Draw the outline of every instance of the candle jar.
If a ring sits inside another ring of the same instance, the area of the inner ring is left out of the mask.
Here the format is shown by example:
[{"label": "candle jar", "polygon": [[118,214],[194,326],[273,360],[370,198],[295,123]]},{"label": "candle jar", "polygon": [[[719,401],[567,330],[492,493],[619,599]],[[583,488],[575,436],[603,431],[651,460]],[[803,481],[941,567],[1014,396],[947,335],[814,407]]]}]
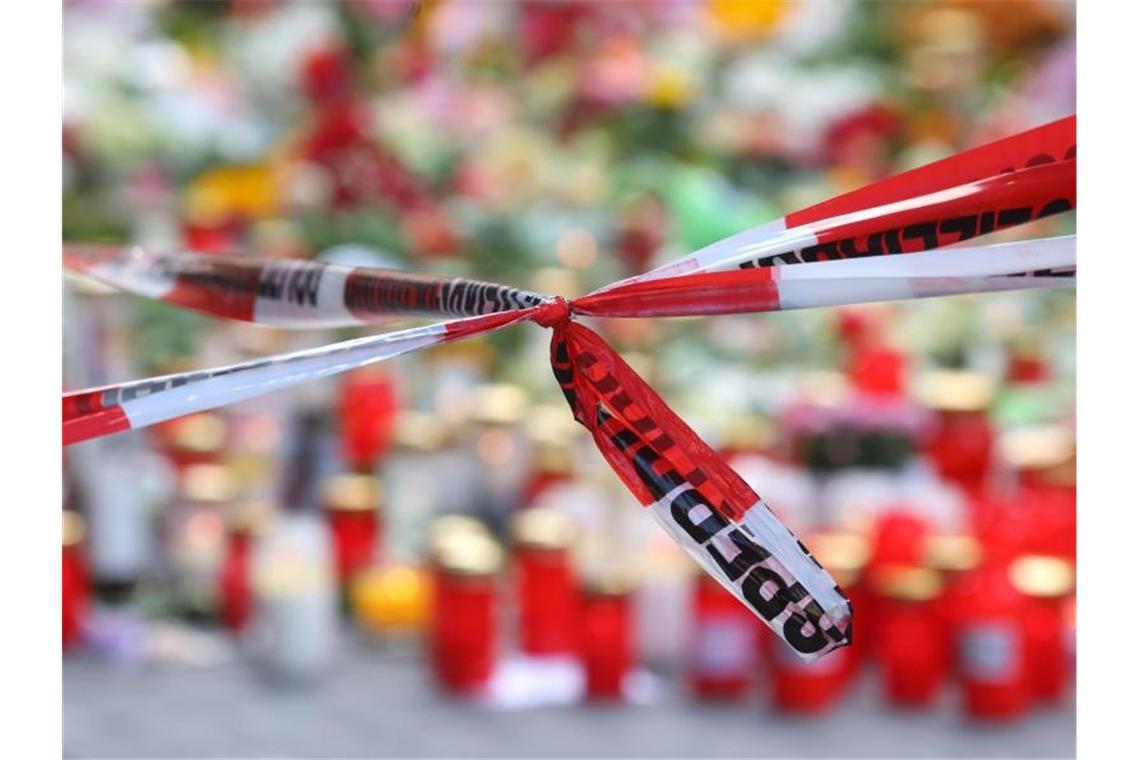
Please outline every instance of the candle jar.
[{"label": "candle jar", "polygon": [[959,674],[963,689],[965,709],[968,715],[977,719],[1003,721],[1017,718],[1028,708],[1029,696],[1024,628],[1025,600],[1012,586],[1006,564],[996,563],[984,567],[972,575],[963,591],[971,599],[957,632]]},{"label": "candle jar", "polygon": [[379,474],[385,489],[384,529],[385,543],[397,555],[391,558],[404,562],[412,560],[437,506],[442,503],[453,504],[453,492],[441,476],[447,469],[446,454],[444,449],[449,433],[442,419],[426,413],[404,410],[396,415],[393,448],[385,458]]},{"label": "candle jar", "polygon": [[860,637],[866,642],[864,651],[868,657],[877,657],[881,649],[880,634],[885,619],[879,608],[891,605],[880,594],[880,584],[871,582],[881,569],[898,566],[913,567],[921,565],[924,547],[931,528],[927,521],[910,511],[903,509],[891,509],[878,516],[870,542],[870,550],[866,565],[867,588],[863,603],[866,613],[862,618]]},{"label": "candle jar", "polygon": [[1030,690],[1035,698],[1045,703],[1056,703],[1063,696],[1070,679],[1066,624],[1066,605],[1074,589],[1075,574],[1073,564],[1064,558],[1035,555],[1022,555],[1010,565],[1010,582],[1025,598],[1025,643],[1026,667]]},{"label": "candle jar", "polygon": [[325,483],[323,501],[329,521],[337,577],[342,590],[347,591],[353,576],[377,562],[378,544],[381,539],[380,508],[382,497],[382,486],[376,476],[360,474],[341,474],[332,477]]},{"label": "candle jar", "polygon": [[697,570],[692,583],[692,617],[691,646],[688,666],[690,689],[697,698],[703,700],[736,700],[745,698],[751,685],[757,628],[755,618],[736,598],[708,574]]},{"label": "candle jar", "polygon": [[620,701],[624,699],[624,681],[635,659],[631,602],[632,584],[624,578],[608,576],[590,580],[584,585],[580,641],[582,660],[586,676],[586,691],[588,699],[603,701]]},{"label": "candle jar", "polygon": [[791,713],[818,714],[833,706],[844,691],[853,671],[853,653],[850,647],[841,647],[811,662],[806,662],[784,641],[770,632],[764,637],[766,644],[766,659],[772,686],[772,701],[779,710]]},{"label": "candle jar", "polygon": [[762,456],[775,458],[777,453],[774,449],[776,438],[775,425],[767,418],[757,414],[746,413],[733,416],[727,420],[722,432],[722,444],[719,451],[727,462],[739,457]]},{"label": "candle jar", "polygon": [[228,466],[216,464],[193,464],[182,472],[178,495],[164,515],[165,542],[170,559],[176,595],[185,614],[194,619],[212,619],[218,608],[218,576],[225,550],[227,514],[235,496],[235,484],[232,471]]},{"label": "candle jar", "polygon": [[481,693],[490,681],[496,664],[498,631],[497,606],[497,581],[502,562],[502,552],[494,540],[485,534],[471,532],[455,534],[441,546],[436,564],[431,631],[433,668],[436,679],[443,688],[453,693],[469,695]]},{"label": "candle jar", "polygon": [[[441,559],[451,546],[456,543],[467,543],[469,535],[493,540],[484,523],[477,519],[467,515],[455,514],[445,514],[433,518],[427,527],[424,550],[428,569],[428,615],[429,624],[434,624],[435,614],[442,573],[440,565]],[[440,642],[434,632],[434,628],[429,628],[429,633],[424,642],[428,652],[428,658],[435,673],[439,674],[439,665],[443,659],[439,649]]]},{"label": "candle jar", "polygon": [[893,705],[920,708],[929,707],[936,698],[946,676],[945,638],[937,611],[937,601],[942,591],[942,581],[937,573],[926,568],[912,566],[888,565],[876,569],[871,577],[871,582],[881,601],[876,610],[878,614],[879,646],[878,652],[884,698]]},{"label": "candle jar", "polygon": [[386,372],[376,366],[368,366],[346,374],[339,397],[341,446],[344,459],[350,468],[359,472],[371,472],[391,446],[394,435],[397,402],[394,384]]},{"label": "candle jar", "polygon": [[988,409],[993,396],[992,384],[983,376],[976,373],[961,371],[939,371],[928,374],[921,382],[919,395],[922,402],[936,413],[936,424],[926,446],[926,452],[943,478],[955,482],[968,489],[978,489],[990,473],[991,454],[994,444],[994,433],[988,417]]},{"label": "candle jar", "polygon": [[1063,557],[1076,562],[1076,518],[1075,443],[1071,429],[1058,425],[1042,425],[1014,429],[1004,434],[998,444],[1003,465],[1014,474],[1018,487],[1014,497],[1018,507],[1025,516],[1024,549],[1029,553]]},{"label": "candle jar", "polygon": [[575,621],[577,602],[576,581],[570,554],[575,535],[575,527],[569,518],[553,509],[531,508],[518,513],[512,525],[515,550],[520,648],[528,655],[567,655],[575,650]]},{"label": "candle jar", "polygon": [[180,472],[191,465],[200,464],[211,464],[220,462],[227,444],[227,427],[222,417],[214,413],[204,412],[191,415],[171,421],[168,433],[167,454],[175,468]]},{"label": "candle jar", "polygon": [[82,643],[84,636],[84,628],[89,602],[89,584],[82,549],[82,544],[85,533],[85,525],[82,517],[77,512],[64,510],[63,515],[62,560],[62,646],[64,650],[72,649]]},{"label": "candle jar", "polygon": [[949,673],[957,669],[954,641],[955,633],[970,606],[969,579],[971,573],[980,565],[982,558],[982,547],[978,538],[965,534],[931,534],[925,541],[923,565],[939,574],[943,582],[944,592],[936,601],[936,613],[942,624],[943,651],[946,656],[945,668]]},{"label": "candle jar", "polygon": [[252,615],[254,604],[252,580],[252,561],[253,543],[264,530],[266,521],[272,513],[272,505],[264,502],[246,502],[237,505],[232,518],[225,553],[219,574],[219,587],[218,591],[220,616],[223,627],[234,633],[239,633],[245,629]]},{"label": "candle jar", "polygon": [[559,484],[570,481],[574,473],[573,462],[572,437],[559,438],[547,433],[546,438],[535,438],[534,464],[523,492],[524,504],[532,505],[549,489]]},{"label": "candle jar", "polygon": [[859,620],[859,630],[841,658],[847,662],[847,680],[854,678],[868,655],[868,639],[867,630],[870,623],[866,570],[870,555],[870,542],[862,534],[837,532],[816,534],[805,539],[805,543],[822,566],[831,574],[847,597],[853,611]]},{"label": "candle jar", "polygon": [[476,391],[472,415],[473,425],[469,433],[473,438],[470,451],[477,480],[476,503],[496,526],[501,525],[507,515],[520,507],[528,478],[528,464],[527,439],[523,422],[530,402],[528,395],[521,386],[503,383],[483,384]]},{"label": "candle jar", "polygon": [[1011,429],[1002,436],[998,443],[998,450],[1003,466],[1015,473],[1018,483],[1023,486],[1048,486],[1059,488],[1075,489],[1075,441],[1073,431],[1066,426],[1055,424],[1042,424]]},{"label": "candle jar", "polygon": [[309,683],[316,679],[328,668],[336,646],[336,602],[334,584],[327,567],[312,557],[290,551],[271,550],[262,557],[255,571],[255,614],[251,639],[256,658],[272,679],[282,683]]}]

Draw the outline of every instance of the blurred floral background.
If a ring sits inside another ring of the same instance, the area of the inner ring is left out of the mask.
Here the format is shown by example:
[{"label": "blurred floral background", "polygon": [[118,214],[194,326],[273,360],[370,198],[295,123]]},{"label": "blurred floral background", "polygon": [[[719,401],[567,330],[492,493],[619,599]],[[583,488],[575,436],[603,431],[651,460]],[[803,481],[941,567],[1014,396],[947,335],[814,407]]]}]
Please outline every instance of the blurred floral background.
[{"label": "blurred floral background", "polygon": [[[898,663],[869,649],[831,675],[791,670],[761,633],[724,634],[722,600],[692,578],[685,558],[623,491],[571,420],[548,373],[546,334],[526,327],[404,358],[335,380],[66,451],[64,750],[71,755],[708,754],[710,731],[730,754],[1050,756],[1073,752],[1072,649],[1074,294],[1069,289],[711,319],[613,320],[598,327],[693,427],[721,450],[834,570],[869,595],[860,623],[910,643],[945,623],[954,594],[981,594],[999,607],[1012,577],[1028,632],[1052,625],[1056,683],[1019,682],[1017,697],[979,700],[952,647]],[[783,214],[896,173],[1075,112],[1074,4],[1063,2],[773,2],[485,3],[452,1],[190,2],[71,0],[64,10],[62,239],[325,261],[481,278],[571,297],[650,268]],[[297,333],[218,322],[67,279],[64,383],[72,389],[273,353],[368,331]],[[588,620],[626,621],[632,646],[617,666],[582,657],[553,665],[521,660],[513,626],[525,625],[519,512],[536,509],[570,520],[577,539],[564,542],[566,570],[589,599],[624,600],[618,612],[586,602]],[[508,558],[480,566],[506,609],[493,632],[455,634],[498,641],[484,676],[442,666],[432,574],[448,566],[437,544],[448,514],[477,518],[483,537]],[[610,667],[635,676],[620,698],[642,709],[583,712],[582,669]],[[996,240],[1073,232],[1072,213],[992,236]],[[322,571],[296,577],[272,562],[274,540]],[[246,665],[297,680],[289,700],[245,672]],[[510,708],[557,706],[531,715],[548,738],[527,733]],[[473,683],[491,691],[489,714],[459,698]],[[907,566],[907,580],[872,582],[876,565]],[[363,506],[372,528],[345,528],[336,516]],[[729,672],[728,704],[697,710]],[[324,637],[319,588],[339,600]],[[960,715],[1003,725],[983,732]]]}]

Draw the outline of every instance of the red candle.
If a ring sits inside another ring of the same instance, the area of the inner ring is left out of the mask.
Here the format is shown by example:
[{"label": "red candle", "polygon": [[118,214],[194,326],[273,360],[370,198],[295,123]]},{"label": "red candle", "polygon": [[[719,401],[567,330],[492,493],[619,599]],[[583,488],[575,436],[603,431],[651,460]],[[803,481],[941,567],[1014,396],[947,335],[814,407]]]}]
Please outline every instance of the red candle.
[{"label": "red candle", "polygon": [[382,487],[377,477],[361,474],[342,474],[333,477],[325,484],[324,501],[329,519],[338,579],[343,589],[347,589],[353,577],[376,562],[381,531],[379,510],[382,496]]},{"label": "red candle", "polygon": [[1067,634],[1067,605],[1074,588],[1075,575],[1072,563],[1064,558],[1038,555],[1022,555],[1010,565],[1010,579],[1014,587],[1025,596],[1025,644],[1026,664],[1030,690],[1036,698],[1043,702],[1052,703],[1059,701],[1064,694],[1070,679]]},{"label": "red candle", "polygon": [[852,651],[850,647],[843,647],[827,654],[812,662],[806,662],[785,642],[769,632],[765,639],[767,643],[767,658],[772,685],[773,702],[780,709],[786,712],[816,714],[823,712],[835,704],[843,692],[852,672]]},{"label": "red candle", "polygon": [[823,567],[831,574],[849,600],[851,607],[859,622],[859,630],[842,658],[847,662],[847,678],[852,678],[857,674],[862,663],[867,656],[867,628],[871,612],[866,573],[870,556],[870,542],[862,535],[855,533],[820,533],[806,538],[805,543]]},{"label": "red candle", "polygon": [[220,416],[210,413],[200,413],[173,420],[171,424],[167,454],[174,465],[180,471],[191,465],[200,464],[214,464],[220,462],[227,444],[227,430],[225,422]]},{"label": "red candle", "polygon": [[992,385],[983,375],[962,371],[938,371],[926,375],[920,384],[919,397],[925,405],[936,412],[936,422],[931,436],[927,442],[926,452],[943,478],[956,482],[966,488],[978,488],[989,476],[994,437],[987,411],[993,395]]},{"label": "red candle", "polygon": [[536,440],[536,462],[523,493],[524,503],[531,504],[545,491],[551,487],[570,480],[573,474],[573,462],[571,440]]},{"label": "red candle", "polygon": [[1036,495],[1046,495],[1060,499],[1069,498],[1075,507],[1076,471],[1076,455],[1074,434],[1070,428],[1062,425],[1051,424],[1017,428],[1004,433],[999,442],[999,451],[1003,465],[1013,472],[1022,491]]},{"label": "red candle", "polygon": [[251,580],[251,556],[254,539],[264,527],[264,522],[270,511],[269,506],[258,501],[238,505],[229,533],[226,551],[219,574],[219,595],[220,615],[223,626],[228,630],[235,633],[242,631],[251,617],[253,608],[253,590]]},{"label": "red candle", "polygon": [[610,577],[602,579],[596,579],[585,586],[581,622],[581,655],[586,674],[587,698],[604,701],[621,701],[624,697],[623,684],[635,658],[631,604],[631,585],[622,578]]},{"label": "red candle", "polygon": [[435,610],[439,605],[440,588],[443,585],[441,563],[444,556],[454,544],[468,544],[470,536],[492,540],[484,524],[475,518],[458,514],[446,514],[433,519],[429,526],[425,546],[428,569],[429,601],[428,607],[429,635],[425,637],[427,655],[433,674],[442,682],[442,665],[441,642],[435,632],[434,625],[437,618]]},{"label": "red candle", "polygon": [[943,582],[944,592],[936,601],[936,613],[941,622],[941,634],[943,649],[946,659],[944,666],[947,671],[955,670],[954,634],[970,606],[969,579],[971,573],[980,565],[982,558],[982,544],[969,534],[933,534],[926,539],[924,554],[924,566],[938,572]]},{"label": "red candle", "polygon": [[226,535],[225,516],[230,512],[238,487],[234,469],[224,464],[192,464],[182,470],[178,495],[163,511],[161,515],[166,550],[174,573],[174,591],[184,613],[192,618],[214,620],[218,610],[218,575],[225,553]]},{"label": "red candle", "polygon": [[533,655],[549,655],[568,654],[575,650],[575,627],[577,604],[576,580],[571,561],[570,552],[574,536],[574,524],[563,514],[550,509],[532,508],[519,513],[512,526],[516,549],[517,590],[519,607],[520,645],[523,652]]},{"label": "red candle", "polygon": [[[928,523],[912,512],[904,509],[892,509],[881,514],[875,523],[875,530],[870,543],[870,554],[866,566],[866,575],[869,581],[880,569],[896,566],[921,566],[926,539],[930,531]],[[865,643],[866,656],[875,657],[880,650],[879,635],[883,618],[878,609],[884,602],[876,586],[870,583],[863,599],[864,612],[859,636]]]},{"label": "red candle", "polygon": [[431,633],[432,666],[437,681],[447,690],[461,694],[474,694],[484,690],[493,673],[497,654],[497,577],[502,561],[501,549],[490,537],[480,533],[454,535],[441,549],[436,565]]},{"label": "red candle", "polygon": [[88,609],[89,585],[81,547],[85,532],[85,524],[82,517],[76,512],[64,510],[63,516],[62,563],[62,646],[65,650],[74,648],[83,641],[83,629]]},{"label": "red candle", "polygon": [[342,386],[339,400],[342,450],[345,461],[351,469],[362,472],[371,472],[390,448],[394,435],[397,400],[395,388],[389,376],[379,367],[369,366],[347,374]]},{"label": "red candle", "polygon": [[957,633],[958,658],[967,714],[985,720],[1008,720],[1023,714],[1028,707],[1029,695],[1024,629],[1024,598],[1013,587],[1005,564],[995,563],[983,567],[970,577],[968,585],[964,590],[972,599]]},{"label": "red candle", "polygon": [[922,567],[896,565],[877,568],[870,579],[882,602],[875,609],[879,615],[878,628],[879,661],[883,680],[882,686],[885,699],[895,705],[911,707],[928,707],[934,701],[946,676],[945,638],[937,611],[937,601],[942,591],[942,580],[936,572]]},{"label": "red candle", "polygon": [[757,628],[755,617],[729,592],[705,572],[698,572],[693,581],[693,623],[689,674],[690,688],[698,699],[735,700],[745,698],[751,685]]},{"label": "red candle", "polygon": [[775,458],[774,445],[776,441],[775,427],[768,419],[759,415],[746,413],[735,415],[728,420],[722,432],[722,442],[719,453],[731,464],[735,458],[760,455]]}]

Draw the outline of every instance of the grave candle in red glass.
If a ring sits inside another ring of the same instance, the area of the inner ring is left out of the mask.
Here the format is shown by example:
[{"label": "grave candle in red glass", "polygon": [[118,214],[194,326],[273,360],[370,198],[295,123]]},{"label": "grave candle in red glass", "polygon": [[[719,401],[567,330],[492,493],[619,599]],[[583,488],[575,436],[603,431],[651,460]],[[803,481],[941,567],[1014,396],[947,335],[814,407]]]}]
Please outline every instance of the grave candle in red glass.
[{"label": "grave candle in red glass", "polygon": [[523,652],[537,656],[571,654],[575,649],[577,598],[577,585],[570,555],[575,533],[574,525],[567,516],[551,509],[529,508],[517,514],[512,526],[514,540],[519,621],[519,643]]},{"label": "grave candle in red glass", "polygon": [[924,405],[936,412],[936,420],[933,432],[927,442],[926,452],[942,477],[955,482],[968,489],[977,489],[985,482],[990,472],[991,454],[994,443],[994,434],[987,411],[993,395],[992,384],[983,376],[972,372],[944,370],[928,374],[919,384],[919,395]]},{"label": "grave candle in red glass", "polygon": [[737,700],[745,698],[751,685],[755,659],[757,626],[755,616],[738,600],[709,575],[697,570],[692,583],[692,625],[689,664],[689,682],[692,693],[700,700]]},{"label": "grave candle in red glass", "polygon": [[497,591],[498,575],[502,562],[502,552],[492,538],[485,534],[472,532],[454,535],[441,548],[436,564],[431,631],[431,648],[435,677],[442,687],[454,693],[468,695],[477,694],[483,691],[492,677],[497,657]]},{"label": "grave candle in red glass", "polygon": [[994,563],[982,567],[970,577],[968,586],[964,590],[972,601],[964,612],[957,634],[959,672],[967,715],[978,719],[993,721],[1007,721],[1023,715],[1029,705],[1029,693],[1024,628],[1026,599],[1013,588],[1006,563]]},{"label": "grave candle in red glass", "polygon": [[326,481],[324,492],[324,502],[330,525],[337,575],[342,588],[346,590],[354,575],[376,563],[378,556],[378,547],[381,536],[380,505],[382,496],[382,488],[378,479],[372,475],[354,474],[339,474]]},{"label": "grave candle in red glass", "polygon": [[82,517],[77,512],[64,510],[63,517],[62,562],[62,647],[66,650],[77,646],[83,641],[83,628],[88,610],[89,596],[89,584],[82,549],[82,544],[85,533],[85,525]]},{"label": "grave candle in red glass", "polygon": [[582,604],[580,644],[582,660],[586,675],[586,692],[589,699],[603,701],[619,701],[624,699],[624,681],[635,660],[631,597],[632,584],[623,578],[611,576],[592,580],[585,585]]},{"label": "grave candle in red glass", "polygon": [[1022,555],[1010,565],[1010,579],[1015,588],[1025,597],[1025,644],[1026,666],[1030,689],[1034,697],[1043,702],[1054,703],[1061,699],[1070,681],[1070,677],[1066,623],[1067,603],[1071,598],[1075,585],[1074,565],[1066,558],[1038,555]]},{"label": "grave candle in red glass", "polygon": [[880,617],[878,624],[878,656],[884,696],[889,703],[899,706],[924,708],[932,705],[947,675],[945,666],[947,659],[941,621],[937,613],[937,601],[942,592],[942,580],[936,572],[922,567],[892,565],[877,568],[870,580],[881,601],[876,609]]}]

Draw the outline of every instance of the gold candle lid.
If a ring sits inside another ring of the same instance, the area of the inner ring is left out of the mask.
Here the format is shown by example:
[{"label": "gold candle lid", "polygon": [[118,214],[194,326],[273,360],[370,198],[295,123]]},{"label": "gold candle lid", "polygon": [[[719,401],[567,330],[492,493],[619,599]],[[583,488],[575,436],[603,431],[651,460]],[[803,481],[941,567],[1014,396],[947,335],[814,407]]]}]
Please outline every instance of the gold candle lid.
[{"label": "gold candle lid", "polygon": [[1058,425],[1040,425],[1009,430],[1001,436],[998,442],[998,451],[1003,461],[1016,470],[1044,470],[1063,466],[1075,458],[1075,441],[1071,429]]},{"label": "gold candle lid", "polygon": [[398,413],[396,417],[394,438],[397,444],[403,448],[423,452],[431,452],[440,449],[445,443],[447,436],[447,428],[443,421],[433,415],[422,412],[406,410]]},{"label": "gold candle lid", "polygon": [[1022,555],[1012,562],[1009,571],[1010,581],[1018,591],[1028,596],[1048,598],[1061,597],[1071,592],[1075,585],[1075,570],[1072,563],[1064,558],[1044,555]]},{"label": "gold candle lid", "polygon": [[378,478],[372,475],[353,473],[343,473],[330,477],[324,484],[324,504],[327,509],[334,511],[372,511],[379,508],[383,495],[383,487]]},{"label": "gold candle lid", "polygon": [[260,535],[264,533],[276,512],[275,504],[267,500],[245,500],[234,505],[230,518],[230,527],[233,532],[251,535]]},{"label": "gold candle lid", "polygon": [[176,450],[189,453],[211,453],[221,451],[226,443],[226,426],[224,421],[219,415],[208,413],[198,413],[178,421],[172,433],[171,444]]},{"label": "gold candle lid", "polygon": [[471,532],[454,535],[442,544],[437,561],[439,568],[449,575],[469,577],[483,577],[495,575],[502,568],[503,552],[499,545],[489,534]]},{"label": "gold candle lid", "polygon": [[629,595],[636,589],[640,575],[644,570],[644,565],[634,565],[628,557],[619,557],[606,553],[598,553],[593,556],[583,555],[579,574],[581,591],[591,596],[612,597]]},{"label": "gold candle lid", "polygon": [[961,572],[973,569],[980,564],[982,557],[982,545],[975,537],[965,534],[937,534],[929,536],[926,540],[924,550],[924,565],[929,568],[944,572]]},{"label": "gold candle lid", "polygon": [[65,547],[74,546],[82,542],[85,536],[86,530],[85,520],[79,513],[71,510],[64,510],[62,519],[63,523],[63,528],[62,545]]},{"label": "gold candle lid", "polygon": [[582,430],[565,403],[555,404],[541,403],[532,405],[526,413],[526,426],[529,437],[540,444],[548,443],[568,446]]},{"label": "gold candle lid", "polygon": [[994,390],[992,382],[985,376],[979,373],[962,370],[935,370],[927,373],[919,379],[917,392],[919,400],[930,409],[949,412],[964,412],[983,411],[988,407],[993,397]]},{"label": "gold candle lid", "polygon": [[770,420],[760,415],[747,413],[732,416],[727,422],[723,431],[723,447],[735,449],[755,449],[767,447],[772,441],[774,437],[774,429]]},{"label": "gold candle lid", "polygon": [[489,535],[486,526],[476,518],[465,515],[455,514],[447,514],[436,518],[429,524],[426,545],[426,552],[430,558],[437,559],[446,548],[447,544],[457,537],[461,537],[468,534]]},{"label": "gold candle lid", "polygon": [[569,548],[573,543],[577,534],[576,526],[568,516],[554,509],[537,507],[523,509],[512,520],[512,534],[516,545],[527,548],[557,550]]},{"label": "gold candle lid", "polygon": [[526,424],[528,435],[535,448],[535,467],[543,473],[572,474],[574,467],[574,443],[579,432],[578,425],[565,405],[536,404],[526,412]]},{"label": "gold candle lid", "polygon": [[625,596],[633,592],[636,587],[636,582],[632,574],[627,572],[606,572],[591,574],[584,578],[582,582],[582,589],[587,595],[605,597],[616,597]]},{"label": "gold candle lid", "polygon": [[871,582],[876,591],[883,595],[897,600],[919,602],[932,600],[941,593],[944,583],[938,573],[928,568],[903,565],[887,565],[877,569],[871,576]]},{"label": "gold candle lid", "polygon": [[236,482],[232,468],[222,464],[196,464],[187,467],[183,472],[180,493],[183,498],[193,501],[219,503],[231,502],[236,496]]},{"label": "gold candle lid", "polygon": [[540,472],[555,475],[571,475],[574,471],[574,465],[573,448],[570,442],[537,442],[535,456],[536,462],[536,469]]},{"label": "gold candle lid", "polygon": [[857,573],[863,570],[870,556],[870,543],[865,536],[851,532],[836,532],[834,533],[820,533],[813,536],[806,542],[810,550],[824,568],[830,571]]},{"label": "gold candle lid", "polygon": [[484,385],[477,390],[472,415],[475,421],[487,424],[509,425],[519,421],[524,415],[528,402],[527,394],[521,386],[507,383],[494,383]]}]

